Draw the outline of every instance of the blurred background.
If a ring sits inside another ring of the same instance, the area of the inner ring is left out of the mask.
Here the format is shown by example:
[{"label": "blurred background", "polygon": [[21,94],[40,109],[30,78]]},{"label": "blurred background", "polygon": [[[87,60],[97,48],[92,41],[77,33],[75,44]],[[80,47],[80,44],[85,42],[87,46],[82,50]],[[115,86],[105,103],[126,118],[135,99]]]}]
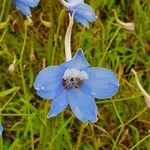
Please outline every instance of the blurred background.
[{"label": "blurred background", "polygon": [[[44,67],[50,65],[57,65],[65,62],[64,43],[64,39],[69,20],[67,11],[63,7],[58,0],[40,0],[40,4],[36,8],[32,9],[32,14],[33,26],[26,26],[26,17],[19,12],[11,0],[0,0],[0,121],[4,128],[3,134],[0,138],[0,150],[79,150],[108,150],[112,149],[117,150],[150,150],[150,110],[147,106],[142,95],[137,87],[134,76],[131,71],[132,67],[136,70],[138,77],[146,91],[150,92],[150,0],[85,0],[95,11],[98,18],[94,23],[90,24],[89,29],[85,28],[80,24],[74,23],[72,37],[72,53],[74,54],[78,48],[82,48],[85,54],[85,56],[92,66],[99,66],[108,68],[114,71],[118,76],[120,83],[120,87],[118,92],[112,99],[96,100],[99,111],[99,119],[97,123],[83,123],[75,118],[69,107],[63,112],[51,119],[47,119],[47,114],[49,110],[51,102],[44,100],[36,95],[33,85],[34,80],[38,72]],[[133,22],[135,25],[135,31],[131,31],[126,29],[117,23],[113,10],[115,10],[118,17],[121,21],[128,22]]]}]

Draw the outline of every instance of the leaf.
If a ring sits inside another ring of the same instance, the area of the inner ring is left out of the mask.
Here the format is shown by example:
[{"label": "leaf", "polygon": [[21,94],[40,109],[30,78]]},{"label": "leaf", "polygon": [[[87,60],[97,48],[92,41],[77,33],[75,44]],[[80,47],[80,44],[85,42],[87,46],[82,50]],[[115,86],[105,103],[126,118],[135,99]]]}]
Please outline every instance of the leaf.
[{"label": "leaf", "polygon": [[0,97],[3,97],[17,91],[21,88],[19,87],[15,87],[1,92],[0,93]]}]

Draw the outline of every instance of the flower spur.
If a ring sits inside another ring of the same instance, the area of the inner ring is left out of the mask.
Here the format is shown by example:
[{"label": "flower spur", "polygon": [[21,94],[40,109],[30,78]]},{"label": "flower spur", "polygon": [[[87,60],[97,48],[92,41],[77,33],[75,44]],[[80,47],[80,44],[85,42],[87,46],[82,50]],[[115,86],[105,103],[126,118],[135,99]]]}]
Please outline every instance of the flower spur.
[{"label": "flower spur", "polygon": [[48,118],[56,116],[57,114],[61,112],[69,105],[71,109],[77,118],[83,122],[96,122],[97,120],[97,113],[98,111],[95,102],[94,98],[102,99],[105,98],[109,98],[114,95],[117,91],[118,89],[119,83],[117,78],[113,72],[107,69],[99,67],[89,67],[89,63],[87,61],[84,57],[83,52],[80,48],[73,58],[69,61],[62,64],[58,66],[50,66],[40,71],[36,78],[34,83],[34,87],[37,91],[37,95],[38,95],[43,98],[48,99],[53,99],[52,101],[51,108],[48,114]]},{"label": "flower spur", "polygon": [[13,0],[13,2],[16,6],[16,8],[22,12],[25,16],[30,17],[32,16],[31,12],[30,7],[33,8],[37,6],[39,2],[39,0]]},{"label": "flower spur", "polygon": [[60,1],[66,8],[71,14],[71,16],[74,12],[74,17],[76,21],[80,23],[86,27],[89,27],[89,23],[94,22],[97,18],[97,16],[96,16],[94,11],[88,4],[84,3],[84,0],[70,0],[64,1],[66,0],[60,0]]}]

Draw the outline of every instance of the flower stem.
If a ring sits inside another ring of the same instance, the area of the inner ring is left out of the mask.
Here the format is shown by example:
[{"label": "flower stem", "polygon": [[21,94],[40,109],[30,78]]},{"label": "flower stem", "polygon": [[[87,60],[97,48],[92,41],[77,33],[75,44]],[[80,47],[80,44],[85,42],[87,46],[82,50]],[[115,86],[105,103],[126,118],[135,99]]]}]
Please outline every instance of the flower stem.
[{"label": "flower stem", "polygon": [[71,2],[68,3],[68,2],[64,0],[60,0],[61,4],[67,8],[71,7],[69,8],[74,7],[82,2],[79,1],[75,1]]},{"label": "flower stem", "polygon": [[144,90],[141,84],[138,79],[137,74],[133,68],[131,69],[133,70],[131,70],[135,76],[136,82],[140,90],[143,94],[145,97],[149,97],[148,93]]},{"label": "flower stem", "polygon": [[0,21],[1,21],[3,16],[6,4],[6,0],[4,0],[2,9],[0,17]]},{"label": "flower stem", "polygon": [[61,4],[66,7],[70,6],[69,5],[65,0],[60,0]]},{"label": "flower stem", "polygon": [[71,58],[71,37],[73,22],[73,14],[72,17],[69,13],[69,24],[66,32],[65,39],[65,49],[66,61],[67,61],[71,60],[72,56]]},{"label": "flower stem", "polygon": [[135,76],[135,78],[137,85],[145,98],[145,101],[148,107],[150,107],[150,96],[145,90],[142,86],[137,76],[137,74],[133,68],[131,69],[133,70],[131,70]]}]

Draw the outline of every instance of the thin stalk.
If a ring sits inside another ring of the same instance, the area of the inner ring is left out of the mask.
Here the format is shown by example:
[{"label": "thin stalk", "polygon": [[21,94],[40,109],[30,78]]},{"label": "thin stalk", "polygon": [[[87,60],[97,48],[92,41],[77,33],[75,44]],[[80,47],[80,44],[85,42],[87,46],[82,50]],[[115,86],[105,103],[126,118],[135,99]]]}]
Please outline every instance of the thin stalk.
[{"label": "thin stalk", "polygon": [[60,28],[61,21],[64,11],[64,9],[63,9],[60,14],[59,19],[58,25],[55,38],[55,43],[53,48],[52,51],[51,65],[52,65],[54,61],[54,57],[57,45],[58,41],[57,39],[58,39]]},{"label": "thin stalk", "polygon": [[141,111],[132,118],[122,125],[122,124],[117,127],[116,129],[122,128],[123,125],[124,127],[128,125],[130,123],[137,118],[142,114],[148,109],[147,105],[146,107],[143,107],[145,108],[141,110],[143,111]]},{"label": "thin stalk", "polygon": [[145,98],[145,102],[146,102],[148,107],[150,107],[150,95],[145,91],[140,82],[138,79],[137,74],[134,69],[131,70],[135,76],[135,78],[137,85]]},{"label": "thin stalk", "polygon": [[124,128],[124,126],[121,127],[123,128],[121,128],[117,137],[113,145],[112,150],[116,149],[114,148],[118,149],[117,146],[117,142],[118,144],[119,139]]},{"label": "thin stalk", "polygon": [[[27,39],[27,32],[28,26],[32,23],[28,20],[26,20],[24,25],[25,27],[24,40],[23,45],[20,56],[19,63],[21,76],[23,89],[25,101],[27,109],[27,113],[30,114],[28,99],[28,97],[26,85],[25,78],[24,79],[23,65],[22,60],[23,62],[23,57],[25,49],[25,47]],[[31,121],[31,117],[30,119],[28,115],[28,120],[30,128],[30,132],[31,136],[30,134],[31,140],[31,149],[34,150],[34,143],[33,134],[33,130]]]},{"label": "thin stalk", "polygon": [[35,113],[31,114],[15,114],[3,113],[1,114],[0,112],[0,116],[7,116],[11,117],[15,116],[13,117],[18,116],[18,117],[21,116],[26,116],[24,117],[29,116],[35,116],[36,114]]},{"label": "thin stalk", "polygon": [[98,65],[99,66],[101,66],[104,60],[109,49],[113,41],[119,32],[119,31],[121,27],[119,26],[114,35],[110,41],[105,51],[104,52],[103,56],[101,60]]},{"label": "thin stalk", "polygon": [[58,131],[56,135],[55,135],[51,141],[48,149],[52,146],[53,143],[61,133],[64,128],[69,124],[74,117],[74,115],[72,115],[62,126]]},{"label": "thin stalk", "polygon": [[21,76],[23,89],[25,95],[25,99],[27,95],[26,86],[26,85],[24,77],[23,69],[22,62],[23,56],[25,49],[25,47],[27,39],[27,31],[28,25],[26,21],[25,22],[25,26],[24,24],[25,27],[24,40],[21,52],[19,62]]},{"label": "thin stalk", "polygon": [[122,127],[113,145],[112,150],[114,150],[116,148],[117,150],[117,144],[123,130],[124,129],[123,122],[120,115],[114,102],[112,102],[116,113],[119,120],[122,126]]},{"label": "thin stalk", "polygon": [[72,17],[69,13],[69,24],[66,32],[65,39],[65,49],[66,61],[67,61],[71,60],[71,56],[72,58],[71,53],[71,37],[73,22],[73,15]]},{"label": "thin stalk", "polygon": [[1,21],[4,13],[6,2],[6,0],[4,0],[2,10],[0,16],[0,23]]},{"label": "thin stalk", "polygon": [[87,124],[82,124],[80,128],[80,132],[79,130],[80,133],[77,140],[76,146],[76,150],[78,150],[80,147],[82,140],[83,133],[85,128],[88,124],[86,123]]},{"label": "thin stalk", "polygon": [[150,137],[150,134],[149,134],[146,136],[138,142],[131,148],[129,149],[132,150],[133,150],[140,144]]},{"label": "thin stalk", "polygon": [[69,3],[68,3],[64,0],[60,0],[61,4],[67,8],[68,6],[69,8]]},{"label": "thin stalk", "polygon": [[6,26],[1,37],[0,38],[0,44],[2,42],[4,38],[7,31],[7,27]]}]

